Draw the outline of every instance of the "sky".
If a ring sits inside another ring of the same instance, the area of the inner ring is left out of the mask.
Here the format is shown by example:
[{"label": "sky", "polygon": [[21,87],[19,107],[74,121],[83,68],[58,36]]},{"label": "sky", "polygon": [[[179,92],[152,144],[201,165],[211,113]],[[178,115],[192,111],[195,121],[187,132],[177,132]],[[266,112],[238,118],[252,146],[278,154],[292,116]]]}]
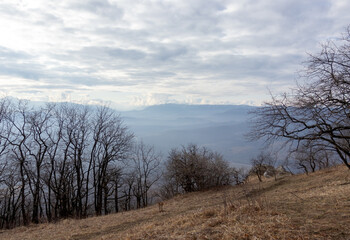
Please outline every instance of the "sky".
[{"label": "sky", "polygon": [[199,104],[238,104],[259,105],[269,99],[269,91],[277,94],[285,91],[294,86],[303,63],[307,57],[307,53],[318,53],[320,43],[339,38],[350,22],[350,0],[222,0],[135,0],[131,1],[93,0],[63,0],[59,1],[45,0],[0,0],[0,95],[39,101],[68,101],[89,104],[101,104],[108,103],[117,109],[130,109],[157,104],[172,103]]}]

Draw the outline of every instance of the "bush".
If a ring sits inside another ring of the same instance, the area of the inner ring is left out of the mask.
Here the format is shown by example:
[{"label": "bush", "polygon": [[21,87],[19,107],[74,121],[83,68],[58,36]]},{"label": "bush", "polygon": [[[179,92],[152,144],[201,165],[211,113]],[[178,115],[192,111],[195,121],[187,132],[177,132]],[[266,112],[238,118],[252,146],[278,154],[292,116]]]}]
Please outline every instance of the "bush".
[{"label": "bush", "polygon": [[168,192],[176,193],[183,192],[191,192],[206,189],[211,187],[232,184],[234,169],[230,167],[227,161],[224,160],[221,154],[212,151],[204,147],[199,147],[194,144],[189,144],[189,145],[180,149],[172,149],[169,154],[166,164],[165,183]]}]

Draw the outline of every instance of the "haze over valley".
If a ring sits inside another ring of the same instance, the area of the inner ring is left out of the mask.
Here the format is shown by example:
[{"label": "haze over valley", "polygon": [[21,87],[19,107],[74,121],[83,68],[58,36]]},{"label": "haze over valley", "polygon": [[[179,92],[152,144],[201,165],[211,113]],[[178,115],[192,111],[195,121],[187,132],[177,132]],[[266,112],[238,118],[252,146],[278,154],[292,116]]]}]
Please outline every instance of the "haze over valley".
[{"label": "haze over valley", "polygon": [[156,149],[162,152],[165,158],[171,148],[176,148],[189,143],[194,143],[205,146],[222,154],[227,161],[237,166],[245,166],[250,165],[250,159],[260,151],[264,143],[248,142],[244,135],[249,131],[249,112],[257,107],[242,105],[195,105],[173,104],[165,104],[148,107],[142,110],[126,111],[120,112],[122,118],[130,129],[134,132],[137,139],[142,140],[148,144],[154,145]]}]

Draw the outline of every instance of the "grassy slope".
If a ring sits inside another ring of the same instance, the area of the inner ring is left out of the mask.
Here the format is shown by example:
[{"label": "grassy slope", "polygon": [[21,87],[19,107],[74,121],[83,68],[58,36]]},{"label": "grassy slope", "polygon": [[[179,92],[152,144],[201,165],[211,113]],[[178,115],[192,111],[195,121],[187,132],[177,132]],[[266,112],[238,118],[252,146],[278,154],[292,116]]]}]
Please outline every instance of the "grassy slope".
[{"label": "grassy slope", "polygon": [[0,233],[0,239],[144,239],[350,239],[350,171],[343,166],[338,167],[321,171],[308,176],[304,175],[285,177],[277,180],[267,179],[261,184],[254,179],[242,186],[237,186],[178,196],[165,202],[165,211],[160,213],[156,205],[144,209],[80,220],[64,220],[56,224],[44,224],[7,230]]}]

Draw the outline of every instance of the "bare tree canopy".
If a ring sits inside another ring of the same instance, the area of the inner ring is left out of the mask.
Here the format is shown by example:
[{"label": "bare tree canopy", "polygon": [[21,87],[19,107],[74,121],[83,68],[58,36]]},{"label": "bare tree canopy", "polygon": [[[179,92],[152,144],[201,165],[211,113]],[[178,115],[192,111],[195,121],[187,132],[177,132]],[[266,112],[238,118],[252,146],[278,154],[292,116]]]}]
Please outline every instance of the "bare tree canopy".
[{"label": "bare tree canopy", "polygon": [[[112,196],[116,196],[115,203],[119,198],[118,193],[121,183],[120,178],[122,171],[119,165],[129,157],[134,137],[115,111],[105,106],[93,107],[71,104],[48,104],[34,108],[28,101],[11,101],[7,99],[0,99],[0,228],[8,228],[31,222],[52,221],[63,218],[72,217],[79,218],[94,214],[109,214],[111,206],[110,201]],[[114,208],[118,212],[118,205]]]},{"label": "bare tree canopy", "polygon": [[302,72],[301,77],[302,83],[298,84],[297,87],[290,92],[277,97],[273,96],[271,101],[266,103],[266,105],[253,112],[253,124],[249,136],[252,139],[259,139],[264,138],[269,140],[284,139],[290,142],[297,142],[296,147],[303,141],[312,141],[314,145],[319,145],[336,152],[347,167],[350,168],[350,56],[350,27],[348,27],[342,38],[334,41],[328,41],[321,46],[322,50],[317,54],[310,54],[305,64],[305,68]]},{"label": "bare tree canopy", "polygon": [[301,169],[307,174],[310,172],[315,172],[315,171],[335,165],[337,161],[334,156],[335,156],[334,152],[328,150],[323,148],[323,146],[318,145],[314,146],[312,141],[304,141],[299,147],[297,151],[293,152],[292,154],[295,160],[294,164],[296,168]]},{"label": "bare tree canopy", "polygon": [[136,199],[137,208],[144,207],[148,206],[149,200],[149,191],[153,184],[158,181],[161,176],[160,169],[161,157],[160,153],[156,152],[153,146],[148,146],[142,141],[134,145],[132,157],[132,167],[131,169],[134,174],[135,178],[135,183],[133,187],[133,192]]},{"label": "bare tree canopy", "polygon": [[233,173],[234,169],[229,166],[228,162],[226,162],[220,154],[212,151],[204,147],[200,147],[194,144],[190,144],[185,147],[184,145],[180,150],[176,149],[172,149],[168,157],[166,164],[166,171],[165,176],[168,187],[173,187],[172,191],[176,193],[183,192],[189,192],[201,190],[212,187],[217,186],[227,185],[231,183],[233,179]]},{"label": "bare tree canopy", "polygon": [[256,158],[252,158],[251,161],[252,168],[250,171],[257,176],[260,182],[262,182],[262,177],[266,170],[268,170],[268,167],[273,167],[274,170],[274,163],[273,165],[274,160],[271,155],[265,152],[261,152]]}]

